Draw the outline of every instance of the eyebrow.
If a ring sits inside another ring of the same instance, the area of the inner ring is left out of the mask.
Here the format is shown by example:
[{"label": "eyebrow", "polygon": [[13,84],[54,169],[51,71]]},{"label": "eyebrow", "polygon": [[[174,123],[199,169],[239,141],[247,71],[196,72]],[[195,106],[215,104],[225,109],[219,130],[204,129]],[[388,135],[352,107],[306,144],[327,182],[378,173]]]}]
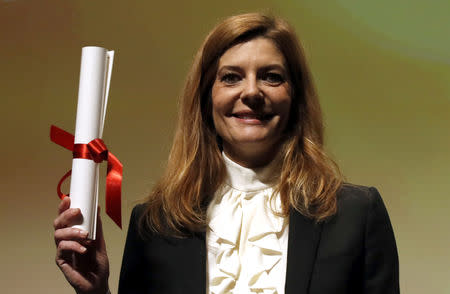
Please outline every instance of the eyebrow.
[{"label": "eyebrow", "polygon": [[[276,63],[275,64],[271,64],[263,66],[260,68],[258,68],[258,71],[264,70],[262,71],[273,70],[279,70],[283,72],[284,74],[286,71],[286,67],[280,64]],[[224,65],[218,69],[217,73],[221,73],[219,72],[226,70],[242,72],[242,67],[235,65]]]}]

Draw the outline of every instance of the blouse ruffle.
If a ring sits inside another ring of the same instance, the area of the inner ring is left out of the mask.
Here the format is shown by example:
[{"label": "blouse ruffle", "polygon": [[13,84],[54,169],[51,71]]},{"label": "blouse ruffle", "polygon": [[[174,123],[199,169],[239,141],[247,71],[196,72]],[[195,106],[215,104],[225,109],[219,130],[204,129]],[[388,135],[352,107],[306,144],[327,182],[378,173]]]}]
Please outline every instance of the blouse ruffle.
[{"label": "blouse ruffle", "polygon": [[[288,220],[275,214],[274,211],[281,211],[281,202],[278,196],[273,194],[273,188],[260,179],[261,172],[256,172],[252,180],[252,171],[239,166],[235,163],[226,158],[227,168],[233,175],[229,175],[230,181],[217,192],[213,201],[210,205],[208,211],[209,227],[208,250],[217,250],[214,261],[216,265],[209,274],[209,292],[214,294],[231,293],[238,293],[237,285],[238,281],[246,283],[248,287],[247,293],[278,293],[277,288],[280,284],[280,278],[279,271],[273,270],[282,259],[283,247],[279,238],[286,226]],[[233,168],[242,169],[236,178],[236,172]],[[230,186],[237,183],[240,185],[240,189]]]}]

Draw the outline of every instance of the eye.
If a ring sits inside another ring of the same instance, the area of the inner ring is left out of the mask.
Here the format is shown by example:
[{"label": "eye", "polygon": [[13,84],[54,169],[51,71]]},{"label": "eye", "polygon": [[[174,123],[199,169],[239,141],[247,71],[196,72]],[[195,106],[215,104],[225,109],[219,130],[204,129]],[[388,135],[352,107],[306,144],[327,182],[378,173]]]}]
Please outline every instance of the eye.
[{"label": "eye", "polygon": [[239,75],[235,73],[227,73],[223,75],[222,75],[220,79],[220,81],[230,85],[238,83],[241,79],[240,75]]},{"label": "eye", "polygon": [[270,84],[277,85],[281,84],[281,83],[285,82],[285,80],[283,76],[281,74],[273,72],[268,72],[263,75],[262,79]]}]

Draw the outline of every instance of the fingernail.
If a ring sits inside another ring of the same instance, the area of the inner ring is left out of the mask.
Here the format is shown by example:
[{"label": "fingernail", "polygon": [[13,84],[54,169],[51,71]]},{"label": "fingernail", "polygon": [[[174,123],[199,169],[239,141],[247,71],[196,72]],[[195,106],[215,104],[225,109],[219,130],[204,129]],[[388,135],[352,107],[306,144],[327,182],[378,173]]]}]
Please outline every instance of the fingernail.
[{"label": "fingernail", "polygon": [[83,246],[80,247],[81,252],[84,252],[82,253],[86,252],[87,248]]},{"label": "fingernail", "polygon": [[83,230],[80,230],[79,232],[80,236],[84,238],[88,236],[88,232]]}]

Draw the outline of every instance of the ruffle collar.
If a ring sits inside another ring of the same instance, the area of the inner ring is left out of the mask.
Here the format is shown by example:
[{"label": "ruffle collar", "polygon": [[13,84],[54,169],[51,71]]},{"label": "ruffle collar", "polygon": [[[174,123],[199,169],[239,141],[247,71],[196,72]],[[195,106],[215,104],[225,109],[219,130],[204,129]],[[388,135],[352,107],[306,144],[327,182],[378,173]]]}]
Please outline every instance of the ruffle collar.
[{"label": "ruffle collar", "polygon": [[[209,225],[211,241],[218,250],[215,261],[217,265],[214,271],[210,273],[209,284],[210,291],[215,294],[228,293],[237,293],[235,287],[238,279],[248,284],[248,292],[267,293],[277,293],[276,285],[280,282],[271,273],[272,269],[280,262],[282,255],[282,250],[278,235],[283,229],[286,222],[284,218],[274,214],[273,210],[281,212],[281,202],[278,196],[273,196],[274,164],[261,169],[251,169],[240,166],[224,155],[224,160],[227,168],[228,176],[227,184],[218,191],[208,210]],[[243,252],[239,252],[240,244],[245,242],[246,270],[242,270],[242,257]],[[246,204],[251,210],[246,210],[247,216],[243,218],[243,208]],[[242,230],[246,230],[246,236],[242,237]],[[241,276],[242,272],[246,272],[246,277]],[[248,222],[243,224],[244,218]]]},{"label": "ruffle collar", "polygon": [[222,153],[227,172],[227,178],[226,183],[235,189],[246,192],[254,192],[265,189],[275,184],[277,177],[278,161],[274,160],[268,165],[264,167],[252,169],[253,168],[247,168],[240,165],[231,160],[223,151]]}]

